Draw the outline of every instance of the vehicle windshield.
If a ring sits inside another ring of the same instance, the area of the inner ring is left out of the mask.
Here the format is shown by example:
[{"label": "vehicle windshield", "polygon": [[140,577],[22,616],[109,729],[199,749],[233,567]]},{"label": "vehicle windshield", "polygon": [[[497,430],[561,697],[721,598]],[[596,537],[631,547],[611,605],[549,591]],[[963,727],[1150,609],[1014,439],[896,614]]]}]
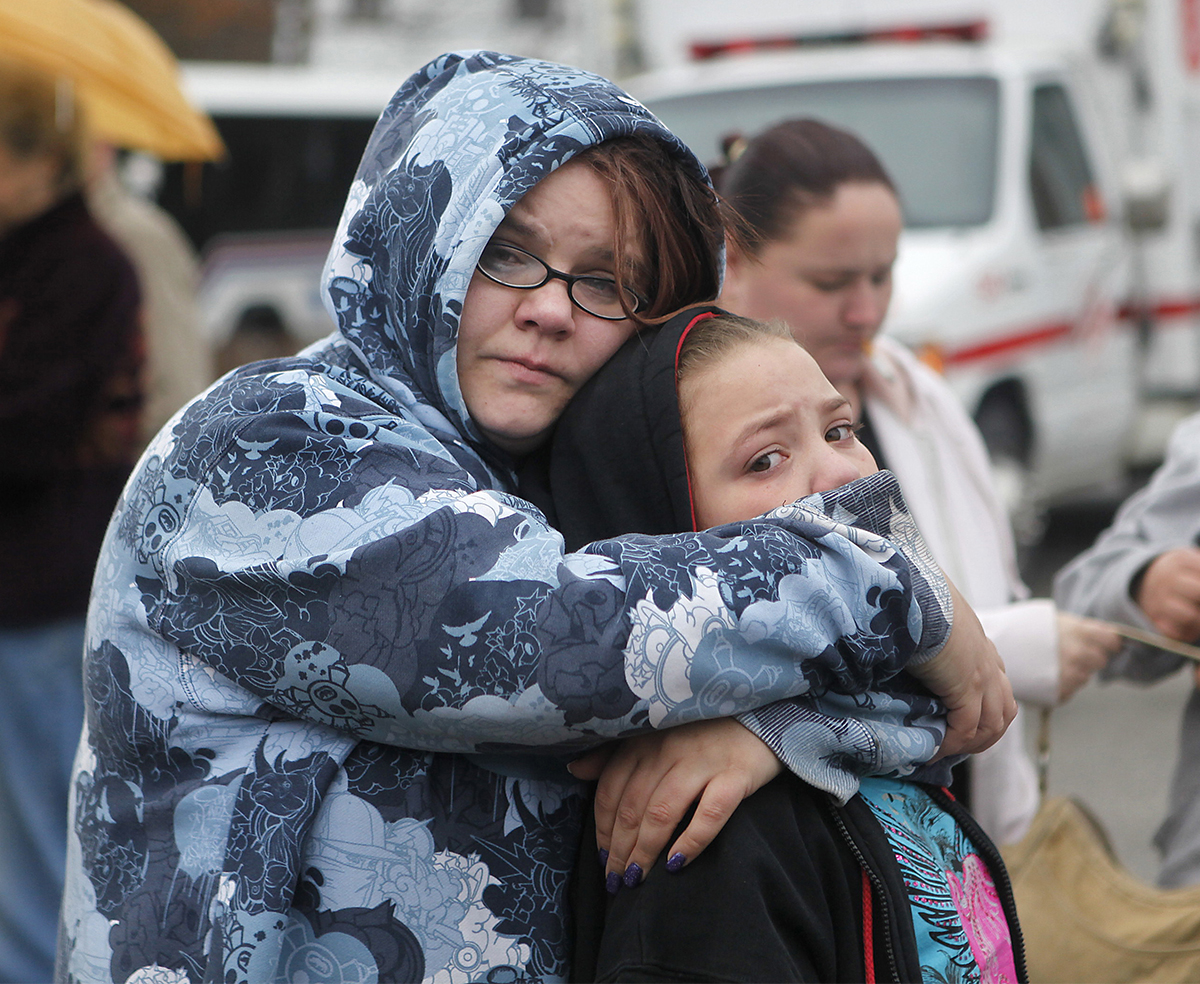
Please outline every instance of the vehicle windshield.
[{"label": "vehicle windshield", "polygon": [[375,116],[338,118],[216,116],[214,120],[230,153],[223,161],[202,165],[170,165],[166,169],[158,201],[173,214],[199,248],[217,234],[289,230],[335,229],[360,159],[375,122]]},{"label": "vehicle windshield", "polygon": [[719,161],[723,139],[734,133],[749,137],[786,118],[815,117],[856,133],[880,156],[898,189],[907,228],[964,227],[985,223],[992,215],[995,190],[999,103],[997,81],[986,77],[937,77],[798,83],[760,88],[697,93],[646,102],[649,107],[707,163]]}]

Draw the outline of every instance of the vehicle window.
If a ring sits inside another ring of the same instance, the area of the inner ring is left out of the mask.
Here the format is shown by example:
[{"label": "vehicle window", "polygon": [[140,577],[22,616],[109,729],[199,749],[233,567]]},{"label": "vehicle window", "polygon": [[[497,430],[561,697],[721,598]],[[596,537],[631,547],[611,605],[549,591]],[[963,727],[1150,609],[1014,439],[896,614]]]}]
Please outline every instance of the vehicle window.
[{"label": "vehicle window", "polygon": [[339,220],[350,185],[375,122],[373,118],[216,117],[215,121],[229,151],[226,160],[206,165],[172,165],[167,168],[158,201],[176,217],[198,248],[218,233],[324,229],[333,229]]},{"label": "vehicle window", "polygon": [[737,133],[748,137],[783,119],[808,116],[818,118],[856,133],[880,156],[898,189],[908,228],[979,225],[991,218],[995,195],[999,110],[999,96],[997,80],[984,77],[859,80],[793,84],[743,90],[698,93],[648,102],[649,107],[707,163],[719,160],[723,138]]},{"label": "vehicle window", "polygon": [[1104,217],[1087,157],[1074,117],[1067,92],[1058,84],[1036,86],[1033,93],[1031,149],[1029,177],[1036,218],[1039,228],[1045,230],[1096,221]]}]

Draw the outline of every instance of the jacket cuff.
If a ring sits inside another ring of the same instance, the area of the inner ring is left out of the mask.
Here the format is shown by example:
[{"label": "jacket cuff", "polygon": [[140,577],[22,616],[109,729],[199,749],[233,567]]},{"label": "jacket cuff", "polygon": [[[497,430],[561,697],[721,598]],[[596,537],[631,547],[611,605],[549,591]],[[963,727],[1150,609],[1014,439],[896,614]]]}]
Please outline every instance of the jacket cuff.
[{"label": "jacket cuff", "polygon": [[1019,700],[1049,707],[1058,704],[1060,670],[1056,605],[1049,599],[1037,599],[1010,604],[994,609],[981,610],[977,613],[985,632],[995,645],[1004,662],[1015,696]]}]

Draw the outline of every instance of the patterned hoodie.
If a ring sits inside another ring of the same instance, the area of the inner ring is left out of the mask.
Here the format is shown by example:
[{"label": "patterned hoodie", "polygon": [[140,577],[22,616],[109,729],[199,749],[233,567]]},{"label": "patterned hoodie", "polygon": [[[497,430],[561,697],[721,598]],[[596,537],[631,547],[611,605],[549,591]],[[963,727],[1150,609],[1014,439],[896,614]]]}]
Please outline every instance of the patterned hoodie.
[{"label": "patterned hoodie", "polygon": [[457,323],[478,254],[509,207],[546,174],[592,144],[627,133],[650,133],[698,173],[703,168],[646,110],[603,78],[544,62],[476,51],[442,56],[405,82],[381,117],[363,157],[326,266],[323,289],[339,330],[296,358],[250,365],[226,376],[177,415],[150,445],[118,504],[96,572],[86,643],[87,708],[73,791],[71,836],[57,976],[82,981],[524,981],[561,979],[567,971],[566,879],[577,850],[584,796],[562,763],[581,748],[639,730],[746,711],[812,691],[868,692],[899,669],[937,654],[949,631],[946,585],[900,552],[912,528],[906,516],[880,508],[875,530],[848,527],[855,503],[801,504],[717,532],[615,538],[570,554],[536,508],[515,496],[511,461],[481,440],[464,404],[455,371]]}]

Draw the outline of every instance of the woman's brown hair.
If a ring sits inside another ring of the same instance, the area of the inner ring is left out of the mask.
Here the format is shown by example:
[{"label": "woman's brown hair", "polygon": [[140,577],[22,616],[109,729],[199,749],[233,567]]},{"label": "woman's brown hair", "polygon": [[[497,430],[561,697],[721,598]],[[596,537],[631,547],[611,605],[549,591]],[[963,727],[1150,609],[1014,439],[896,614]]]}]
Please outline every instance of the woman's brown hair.
[{"label": "woman's brown hair", "polygon": [[814,119],[793,119],[776,124],[747,142],[735,142],[741,153],[720,172],[719,189],[724,199],[749,226],[752,252],[766,242],[784,237],[797,217],[813,205],[829,202],[839,186],[847,182],[880,183],[895,193],[895,186],[877,156],[856,135]]},{"label": "woman's brown hair", "polygon": [[635,291],[647,301],[645,308],[632,317],[640,323],[662,322],[680,307],[714,299],[720,291],[725,233],[725,211],[712,187],[654,137],[634,135],[605,141],[581,153],[577,159],[586,163],[605,182],[611,191],[616,227],[616,279],[623,285],[632,278]]}]

